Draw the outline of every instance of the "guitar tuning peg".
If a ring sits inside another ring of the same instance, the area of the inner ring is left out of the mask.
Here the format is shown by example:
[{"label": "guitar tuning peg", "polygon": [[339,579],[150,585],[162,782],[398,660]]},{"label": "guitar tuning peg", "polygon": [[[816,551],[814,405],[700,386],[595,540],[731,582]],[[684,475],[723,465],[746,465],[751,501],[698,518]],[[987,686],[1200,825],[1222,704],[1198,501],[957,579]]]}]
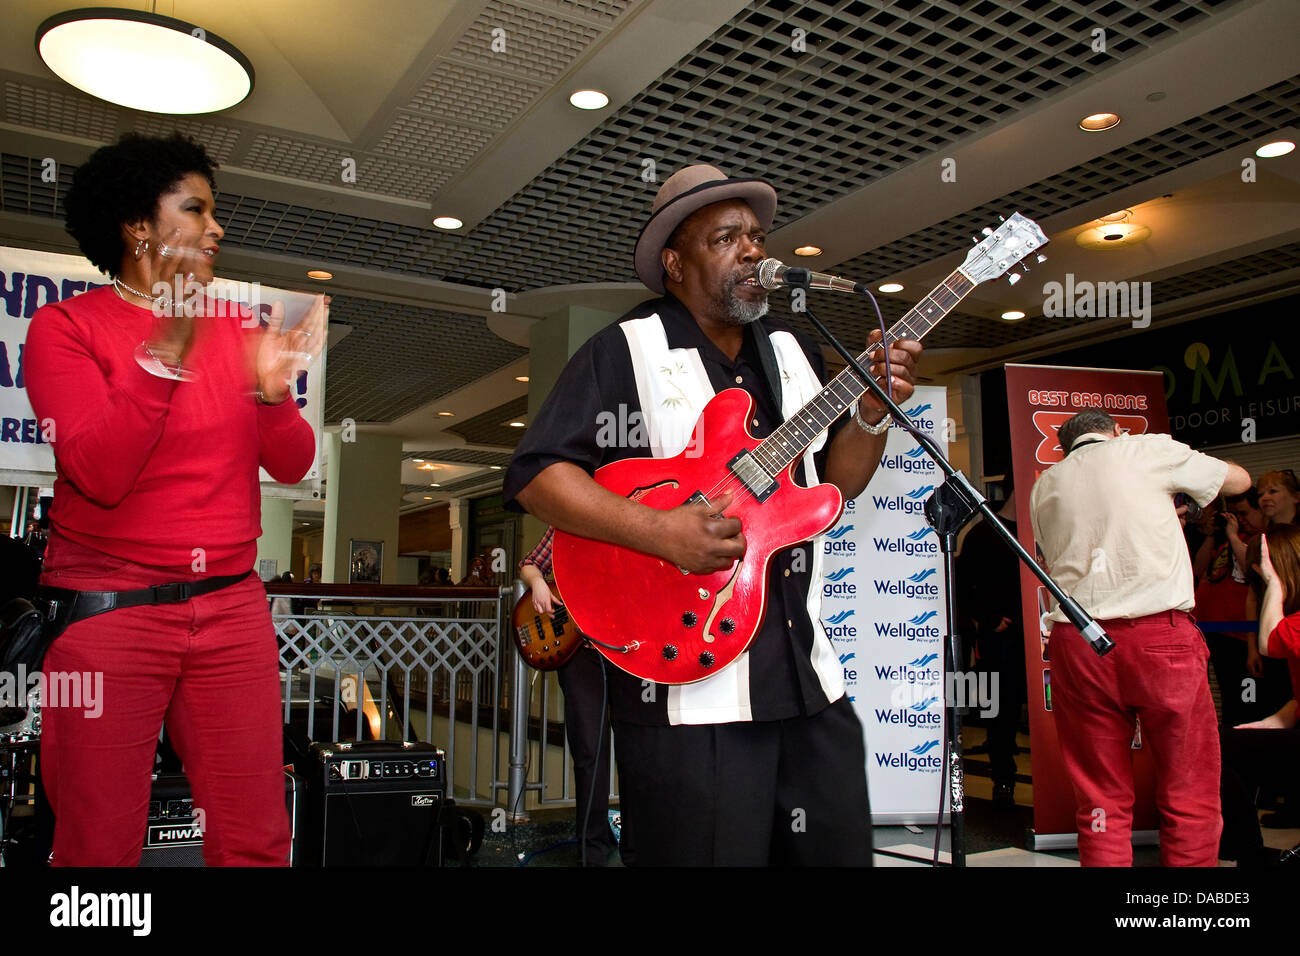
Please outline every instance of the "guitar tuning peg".
[{"label": "guitar tuning peg", "polygon": [[1019,273],[1013,273],[1008,276],[1008,280],[1009,284],[1014,285],[1020,280],[1021,276]]},{"label": "guitar tuning peg", "polygon": [[1028,264],[1022,261],[1020,264],[1023,272],[1027,274],[1030,268]]},{"label": "guitar tuning peg", "polygon": [[1039,254],[1036,258],[1036,262],[1040,264],[1047,261],[1047,257],[1043,254]]},{"label": "guitar tuning peg", "polygon": [[998,217],[1000,222],[1005,222],[1005,218],[1003,216],[999,215]]},{"label": "guitar tuning peg", "polygon": [[982,234],[987,237],[992,234],[993,230],[989,227],[986,227],[981,230]]},{"label": "guitar tuning peg", "polygon": [[980,241],[979,237],[972,236],[971,240],[973,244],[978,245]]}]

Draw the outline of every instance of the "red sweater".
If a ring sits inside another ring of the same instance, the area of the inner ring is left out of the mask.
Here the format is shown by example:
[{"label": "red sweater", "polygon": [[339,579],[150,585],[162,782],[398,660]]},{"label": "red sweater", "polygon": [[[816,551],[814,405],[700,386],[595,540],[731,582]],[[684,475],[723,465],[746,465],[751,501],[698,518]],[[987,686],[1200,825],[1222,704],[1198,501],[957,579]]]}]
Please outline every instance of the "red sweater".
[{"label": "red sweater", "polygon": [[1293,687],[1293,695],[1300,698],[1300,611],[1283,618],[1269,635],[1267,649],[1270,657],[1286,656]]},{"label": "red sweater", "polygon": [[24,352],[25,384],[38,421],[53,420],[57,476],[51,519],[56,534],[103,553],[147,565],[213,576],[244,572],[253,567],[260,528],[259,464],[278,482],[300,481],[313,462],[316,438],[292,400],[273,407],[256,402],[253,358],[258,328],[244,329],[239,316],[200,319],[187,364],[198,378],[188,383],[151,376],[135,361],[135,349],[147,339],[156,320],[149,309],[126,303],[109,285],[39,309],[32,319]]}]

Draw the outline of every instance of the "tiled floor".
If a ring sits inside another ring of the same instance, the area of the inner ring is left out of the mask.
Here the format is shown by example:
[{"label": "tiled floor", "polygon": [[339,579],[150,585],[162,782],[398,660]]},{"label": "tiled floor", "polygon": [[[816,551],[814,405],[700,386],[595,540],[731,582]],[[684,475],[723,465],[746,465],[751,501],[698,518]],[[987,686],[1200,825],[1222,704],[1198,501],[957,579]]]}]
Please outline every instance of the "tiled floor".
[{"label": "tiled floor", "polygon": [[[985,734],[982,728],[969,727],[963,733],[965,747],[977,751],[966,756],[966,862],[968,867],[1077,867],[1077,852],[1070,850],[1035,852],[1027,847],[1032,821],[1032,763],[1025,734],[1017,739],[1022,751],[1017,758],[1018,781],[1015,791],[1015,808],[994,809],[987,755],[981,752]],[[572,810],[551,810],[535,813],[531,822],[511,828],[507,834],[488,834],[473,865],[488,866],[516,866],[522,853],[530,866],[577,866],[577,850],[572,838]],[[933,825],[877,827],[873,834],[876,866],[884,867],[930,866],[934,848],[934,829]],[[1262,829],[1265,845],[1282,850],[1300,844],[1300,829]],[[1136,846],[1133,864],[1138,867],[1160,866],[1158,846]],[[940,863],[949,863],[949,831],[945,828],[940,840]],[[609,864],[619,865],[616,853]]]}]

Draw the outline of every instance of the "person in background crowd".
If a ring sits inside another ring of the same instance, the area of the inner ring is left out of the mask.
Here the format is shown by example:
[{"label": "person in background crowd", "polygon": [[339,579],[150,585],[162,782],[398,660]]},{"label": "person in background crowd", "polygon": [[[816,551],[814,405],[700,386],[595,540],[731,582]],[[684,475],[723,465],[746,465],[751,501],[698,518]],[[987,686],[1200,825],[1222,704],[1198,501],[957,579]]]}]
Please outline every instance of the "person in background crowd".
[{"label": "person in background crowd", "polygon": [[[582,646],[556,674],[564,694],[565,730],[573,760],[576,789],[575,830],[581,866],[604,866],[615,845],[608,821],[609,799],[610,733],[603,657],[590,646]],[[536,547],[520,564],[521,578],[530,589],[533,606],[537,613],[552,617],[560,602],[556,600],[548,580],[553,579],[552,548],[554,529],[548,528]]]},{"label": "person in background crowd", "polygon": [[[271,602],[271,614],[279,616],[286,616],[294,613],[292,600],[286,596],[280,595],[273,598]],[[291,572],[287,571],[274,580],[280,583],[294,583],[294,578]]]},{"label": "person in background crowd", "polygon": [[1198,575],[1204,569],[1196,567],[1195,559],[1207,541],[1216,546],[1222,542],[1224,534],[1221,523],[1216,523],[1216,519],[1221,522],[1220,501],[1215,499],[1184,523],[1184,535],[1186,539],[1189,554],[1193,556],[1194,573]]},{"label": "person in background crowd", "polygon": [[[24,350],[27,391],[37,418],[54,420],[57,479],[40,598],[66,627],[45,654],[48,671],[102,674],[102,695],[96,707],[46,707],[41,745],[42,774],[56,818],[52,864],[63,866],[135,866],[141,858],[158,733],[164,718],[206,822],[202,852],[208,865],[286,865],[291,841],[284,792],[281,700],[276,643],[264,587],[252,571],[260,528],[259,466],[279,482],[297,483],[311,466],[317,441],[290,395],[290,384],[318,353],[325,339],[328,301],[322,296],[290,332],[277,304],[265,329],[245,310],[220,307],[201,293],[211,281],[223,231],[215,218],[214,163],[202,147],[178,135],[164,139],[128,134],[78,166],[64,201],[68,229],[91,264],[112,276],[112,283],[42,307],[33,316]],[[113,604],[79,596],[86,592],[117,592]]]},{"label": "person in background crowd", "polygon": [[[1235,727],[1223,735],[1221,793],[1224,823],[1219,858],[1237,861],[1241,867],[1266,865],[1279,862],[1279,853],[1264,847],[1255,802],[1258,787],[1264,785],[1294,793],[1300,790],[1300,729],[1297,725],[1297,703],[1295,696],[1269,717]],[[1300,527],[1290,524],[1270,529],[1261,539],[1258,571],[1265,584],[1258,629],[1258,649],[1264,656],[1286,659],[1294,690],[1300,693]]]},{"label": "person in background crowd", "polygon": [[1167,866],[1215,866],[1222,819],[1216,791],[1220,757],[1217,721],[1206,677],[1208,650],[1189,613],[1195,604],[1191,563],[1173,499],[1180,492],[1203,506],[1220,493],[1239,494],[1251,486],[1250,476],[1239,466],[1203,455],[1163,434],[1125,435],[1113,418],[1100,411],[1084,411],[1067,420],[1057,432],[1066,458],[1046,470],[1033,487],[1030,511],[1036,537],[1049,570],[1060,584],[1108,633],[1116,647],[1100,657],[1058,608],[1047,617],[1054,622],[1049,640],[1054,712],[1063,761],[1075,792],[1080,863],[1086,866],[1132,866],[1131,832],[1134,785],[1131,745],[1137,720],[1155,763],[1162,863]]},{"label": "person in background crowd", "polygon": [[1245,566],[1247,548],[1263,528],[1264,518],[1256,506],[1258,501],[1255,489],[1251,487],[1245,494],[1225,498],[1223,541],[1216,546],[1213,539],[1207,538],[1193,565],[1204,568],[1197,581],[1195,614],[1205,634],[1220,695],[1223,725],[1230,727],[1271,714],[1290,697],[1290,680],[1284,662],[1262,658],[1257,649],[1253,631],[1225,632],[1214,628],[1214,623],[1253,620],[1256,606],[1242,570]]},{"label": "person in background crowd", "polygon": [[[293,598],[290,603],[293,615],[300,616],[319,609],[319,599],[305,598]],[[309,567],[308,572],[302,583],[308,585],[321,583],[322,571],[322,565],[313,563]]]},{"label": "person in background crowd", "polygon": [[[1026,693],[1025,656],[1018,559],[1014,552],[980,519],[965,536],[955,566],[960,616],[974,627],[979,669],[993,675],[997,687],[996,712],[986,719],[988,752],[993,785],[993,802],[999,809],[1013,808],[1016,775],[1017,733]],[[1016,501],[1012,475],[1008,473],[1003,484],[1007,496],[997,513],[1012,534],[1016,535]]]},{"label": "person in background crowd", "polygon": [[487,561],[481,556],[473,558],[465,577],[458,584],[462,586],[483,586],[491,583],[491,576],[488,570]]},{"label": "person in background crowd", "polygon": [[1260,510],[1267,520],[1270,530],[1274,524],[1296,524],[1297,509],[1300,505],[1300,485],[1293,470],[1285,469],[1265,473],[1259,476],[1256,485],[1258,492]]}]

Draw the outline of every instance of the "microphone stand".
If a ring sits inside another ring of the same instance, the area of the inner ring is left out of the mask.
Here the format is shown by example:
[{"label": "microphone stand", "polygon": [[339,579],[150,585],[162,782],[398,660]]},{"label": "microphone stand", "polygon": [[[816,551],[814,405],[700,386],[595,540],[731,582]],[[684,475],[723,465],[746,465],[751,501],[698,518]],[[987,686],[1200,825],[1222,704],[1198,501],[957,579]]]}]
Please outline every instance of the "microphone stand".
[{"label": "microphone stand", "polygon": [[[951,866],[965,867],[964,782],[961,746],[961,720],[954,693],[949,692],[949,674],[955,672],[960,653],[955,624],[954,556],[958,532],[978,513],[1057,601],[1059,606],[1100,657],[1110,652],[1115,645],[1092,617],[1061,589],[1006,528],[984,498],[961,471],[953,467],[935,441],[914,427],[893,399],[806,305],[810,277],[806,270],[788,269],[783,278],[790,287],[805,290],[804,312],[826,341],[842,356],[858,378],[885,408],[894,421],[907,430],[946,476],[944,483],[925,501],[926,521],[936,530],[942,548],[945,585],[945,616],[948,638],[944,651],[945,758],[950,806]],[[944,800],[941,795],[938,809],[941,821]],[[879,346],[889,347],[883,339]]]}]

